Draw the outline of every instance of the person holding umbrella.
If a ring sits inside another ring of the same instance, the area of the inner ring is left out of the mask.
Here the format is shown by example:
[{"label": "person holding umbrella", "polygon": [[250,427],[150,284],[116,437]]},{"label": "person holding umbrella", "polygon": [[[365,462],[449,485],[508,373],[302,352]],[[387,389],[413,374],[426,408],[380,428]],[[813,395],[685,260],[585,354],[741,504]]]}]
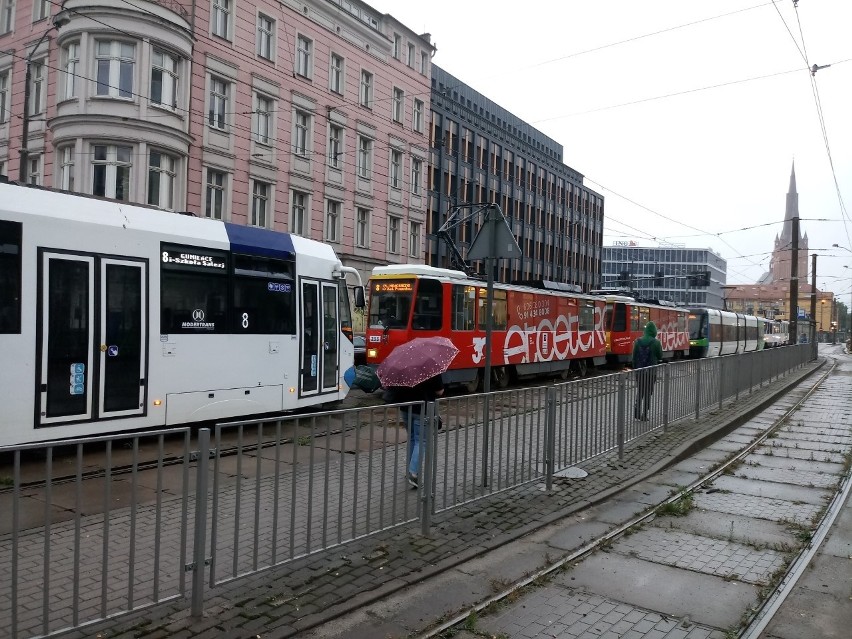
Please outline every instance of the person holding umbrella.
[{"label": "person holding umbrella", "polygon": [[401,415],[409,430],[408,437],[408,465],[406,477],[410,485],[416,489],[419,485],[420,453],[420,431],[424,416],[422,412],[425,408],[426,402],[434,401],[443,394],[444,390],[441,376],[449,367],[458,350],[449,339],[440,337],[417,338],[395,348],[376,370],[377,375],[386,391],[384,399],[388,403],[418,402],[400,408]]}]

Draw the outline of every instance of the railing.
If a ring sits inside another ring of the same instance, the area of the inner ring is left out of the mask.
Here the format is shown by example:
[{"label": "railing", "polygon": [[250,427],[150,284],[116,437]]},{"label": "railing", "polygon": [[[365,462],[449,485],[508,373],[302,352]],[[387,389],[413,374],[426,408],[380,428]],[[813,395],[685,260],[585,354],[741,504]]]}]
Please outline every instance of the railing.
[{"label": "railing", "polygon": [[[71,628],[79,628],[120,613],[136,610],[186,596],[187,520],[195,500],[189,495],[190,437],[188,428],[128,437],[100,437],[0,449],[11,464],[11,489],[0,493],[0,566],[1,580],[11,584],[0,599],[0,636],[19,637],[45,636]],[[24,475],[22,454],[43,454],[43,465],[34,476]],[[67,505],[60,508],[53,500]]]},{"label": "railing", "polygon": [[[676,362],[656,368],[656,378],[649,387],[639,371],[622,372],[576,382],[441,399],[437,403],[392,405],[217,425],[213,433],[202,428],[195,448],[188,429],[173,431],[88,439],[0,449],[0,474],[10,484],[0,495],[0,555],[0,637],[47,636],[191,594],[193,615],[203,614],[205,590],[387,529],[419,521],[422,532],[430,533],[432,516],[526,483],[541,482],[549,490],[554,474],[603,454],[622,455],[629,442],[730,403],[805,364],[813,354],[809,344],[728,357]],[[411,413],[401,408],[418,407],[421,451],[417,490],[410,488],[406,477],[412,426]],[[21,465],[36,450],[43,450],[43,465]],[[646,420],[645,405],[636,403],[641,390],[650,391]],[[439,414],[444,428],[435,428]]]}]

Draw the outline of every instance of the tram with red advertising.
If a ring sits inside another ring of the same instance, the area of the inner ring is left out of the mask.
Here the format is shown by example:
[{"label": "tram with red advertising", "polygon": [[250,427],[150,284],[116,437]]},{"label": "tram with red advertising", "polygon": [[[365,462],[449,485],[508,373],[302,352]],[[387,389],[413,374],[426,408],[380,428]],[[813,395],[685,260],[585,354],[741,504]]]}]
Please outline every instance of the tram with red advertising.
[{"label": "tram with red advertising", "polygon": [[[397,346],[417,337],[441,336],[449,338],[459,350],[443,378],[445,384],[463,386],[473,393],[480,386],[485,365],[487,288],[485,283],[460,271],[421,265],[392,265],[375,268],[368,284],[368,323],[366,331],[366,360],[368,365],[378,365]],[[588,367],[603,365],[606,360],[606,343],[604,329],[605,300],[600,297],[564,290],[548,290],[528,285],[494,283],[491,355],[493,389],[505,388],[511,379],[538,376],[559,376],[566,379],[571,370],[583,374]]]},{"label": "tram with red advertising", "polygon": [[602,295],[606,305],[604,324],[608,364],[622,364],[631,362],[634,342],[643,335],[647,323],[652,320],[657,328],[657,337],[661,342],[664,360],[681,359],[689,356],[690,348],[689,323],[689,310],[663,301],[652,302],[639,300],[623,295]]}]

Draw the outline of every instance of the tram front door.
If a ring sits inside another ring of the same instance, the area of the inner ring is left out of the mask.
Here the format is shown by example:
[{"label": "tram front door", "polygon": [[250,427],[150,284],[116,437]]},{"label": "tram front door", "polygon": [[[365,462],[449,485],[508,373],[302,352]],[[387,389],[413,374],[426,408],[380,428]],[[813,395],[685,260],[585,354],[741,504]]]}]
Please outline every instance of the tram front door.
[{"label": "tram front door", "polygon": [[338,286],[333,283],[302,279],[301,284],[301,341],[300,396],[308,396],[338,391],[339,386],[339,348],[340,322],[338,302]]},{"label": "tram front door", "polygon": [[36,421],[40,425],[53,425],[145,414],[147,353],[145,348],[147,308],[147,263],[143,261],[116,259],[103,256],[42,251],[40,259],[39,278],[38,371],[39,414]]}]

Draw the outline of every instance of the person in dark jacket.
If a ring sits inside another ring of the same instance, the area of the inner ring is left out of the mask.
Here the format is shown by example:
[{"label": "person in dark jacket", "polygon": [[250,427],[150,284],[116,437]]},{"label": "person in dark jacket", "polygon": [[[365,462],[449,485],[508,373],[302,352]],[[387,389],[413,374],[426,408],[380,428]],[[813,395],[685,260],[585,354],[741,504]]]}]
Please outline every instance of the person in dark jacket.
[{"label": "person in dark jacket", "polygon": [[639,420],[647,421],[656,378],[656,371],[655,366],[662,362],[662,349],[661,342],[656,338],[657,332],[656,325],[650,320],[645,327],[643,336],[635,341],[632,354],[632,366],[637,372],[637,391],[634,409],[634,418]]},{"label": "person in dark jacket", "polygon": [[407,480],[412,487],[417,488],[419,484],[420,444],[420,432],[422,421],[426,415],[421,415],[421,410],[425,405],[419,402],[430,402],[443,395],[444,391],[441,375],[439,374],[413,387],[396,386],[387,388],[384,397],[386,403],[418,402],[412,405],[400,407],[401,417],[405,423],[408,430],[408,459]]}]

